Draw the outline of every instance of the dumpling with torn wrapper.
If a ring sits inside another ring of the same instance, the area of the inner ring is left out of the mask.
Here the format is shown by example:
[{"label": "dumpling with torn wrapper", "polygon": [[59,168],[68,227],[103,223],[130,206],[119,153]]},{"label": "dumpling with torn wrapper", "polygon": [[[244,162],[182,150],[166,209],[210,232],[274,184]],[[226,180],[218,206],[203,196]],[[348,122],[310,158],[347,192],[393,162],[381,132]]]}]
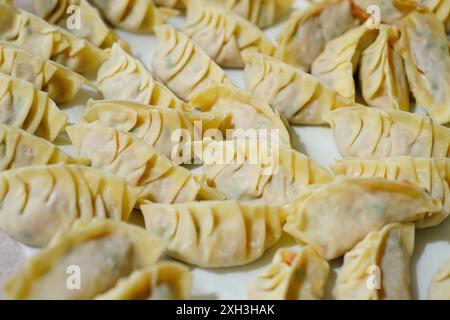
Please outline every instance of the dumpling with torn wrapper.
[{"label": "dumpling with torn wrapper", "polygon": [[[95,219],[91,222],[77,221],[69,231],[59,233],[48,246],[30,259],[24,269],[17,273],[5,286],[5,293],[10,299],[25,300],[83,300],[94,299],[111,290],[121,285],[123,279],[134,276],[134,272],[153,266],[160,256],[164,247],[163,241],[159,238],[150,235],[142,228],[122,222],[100,219]],[[70,279],[70,275],[81,275]]]},{"label": "dumpling with torn wrapper", "polygon": [[56,232],[60,230],[67,230],[77,218],[89,220],[95,217],[108,218],[115,220],[127,220],[138,198],[139,188],[129,186],[124,179],[106,173],[87,166],[63,164],[44,166],[34,166],[14,169],[0,173],[0,197],[2,204],[0,212],[0,227],[4,232],[22,243],[32,246],[41,247],[47,245]]},{"label": "dumpling with torn wrapper", "polygon": [[285,210],[280,207],[275,207],[260,201],[242,201],[228,200],[226,201],[206,201],[167,205],[168,204],[146,204],[141,206],[145,221],[146,227],[150,233],[160,236],[167,241],[167,254],[176,259],[195,265],[203,267],[229,267],[247,264],[260,258],[268,248],[275,244],[280,239],[282,232],[282,224],[285,218]]},{"label": "dumpling with torn wrapper", "polygon": [[328,260],[340,257],[352,248],[369,233],[380,229],[387,224],[397,222],[414,222],[424,217],[442,211],[442,206],[439,200],[433,199],[425,190],[415,183],[398,182],[380,178],[358,178],[338,177],[334,182],[327,184],[307,187],[291,205],[284,230],[291,235],[299,242],[313,245],[319,254]]}]

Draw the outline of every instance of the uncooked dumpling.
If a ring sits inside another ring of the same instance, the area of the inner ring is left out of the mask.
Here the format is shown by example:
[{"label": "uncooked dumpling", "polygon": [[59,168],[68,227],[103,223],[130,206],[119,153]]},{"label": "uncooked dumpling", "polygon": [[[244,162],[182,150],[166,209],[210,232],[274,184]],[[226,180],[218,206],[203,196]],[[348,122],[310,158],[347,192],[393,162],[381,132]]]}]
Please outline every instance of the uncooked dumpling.
[{"label": "uncooked dumpling", "polygon": [[276,253],[272,263],[260,274],[250,284],[248,296],[250,300],[317,300],[322,298],[324,294],[329,272],[329,264],[317,254],[312,246],[305,246],[296,251],[286,248],[279,249]]},{"label": "uncooked dumpling", "polygon": [[193,107],[205,112],[212,112],[222,114],[231,114],[232,120],[232,124],[234,127],[233,135],[236,137],[248,135],[250,136],[264,134],[268,137],[274,137],[281,144],[290,146],[290,137],[285,125],[278,112],[274,110],[264,101],[252,95],[247,92],[232,86],[224,85],[213,85],[203,90],[198,92],[193,95],[190,103]]},{"label": "uncooked dumpling", "polygon": [[360,64],[359,77],[362,95],[367,105],[384,109],[390,109],[406,111],[410,110],[409,89],[403,62],[400,53],[393,48],[399,37],[398,29],[388,25],[382,25],[377,38],[373,44],[363,51]]},{"label": "uncooked dumpling", "polygon": [[144,142],[132,136],[109,127],[104,126],[98,123],[74,125],[66,128],[74,148],[80,156],[91,160],[93,166],[115,175],[122,177],[131,185],[142,188],[138,199],[161,203],[175,203],[191,201],[202,199],[223,199],[223,195],[207,186],[201,178],[195,176],[188,170],[175,164],[152,147]]},{"label": "uncooked dumpling", "polygon": [[345,254],[342,268],[338,273],[334,294],[337,299],[344,300],[407,300],[411,299],[410,287],[410,262],[414,247],[414,224],[407,224],[394,223],[386,226],[379,231],[372,231],[350,251]]},{"label": "uncooked dumpling", "polygon": [[191,264],[203,267],[229,267],[247,264],[254,261],[262,256],[266,250],[280,239],[282,232],[282,224],[285,218],[285,210],[279,207],[274,207],[259,201],[240,202],[233,200],[227,201],[207,201],[168,205],[158,204],[147,204],[141,206],[145,221],[146,227],[150,233],[160,236],[167,241],[167,253],[172,257]]},{"label": "uncooked dumpling", "polygon": [[50,24],[38,17],[21,10],[17,9],[1,0],[0,5],[0,19],[2,23],[0,27],[0,40],[10,41],[11,43],[27,50],[44,58],[53,60],[70,68],[79,73],[83,73],[97,70],[100,65],[108,58],[108,52],[97,47],[85,40],[80,39],[66,31],[56,26]]},{"label": "uncooked dumpling", "polygon": [[348,106],[351,100],[347,101],[333,90],[320,81],[319,79],[297,68],[276,59],[253,51],[250,51],[243,54],[245,65],[245,78],[247,89],[254,95],[266,101],[292,123],[297,124],[321,124],[326,123],[325,116],[329,111],[342,106]]},{"label": "uncooked dumpling", "polygon": [[428,192],[432,198],[439,200],[442,204],[442,211],[425,216],[421,219],[416,221],[416,226],[421,227],[427,227],[436,225],[442,222],[450,213],[450,175],[450,159],[444,158],[415,158],[407,156],[399,157],[373,159],[344,159],[331,166],[332,171],[337,175],[345,175],[351,177],[382,177],[390,180],[416,182]]},{"label": "uncooked dumpling", "polygon": [[189,101],[189,99],[194,92],[216,83],[225,84],[231,84],[223,70],[201,49],[191,40],[181,32],[177,31],[170,25],[165,25],[155,28],[155,32],[158,39],[159,45],[153,60],[153,70],[156,76],[161,80],[179,97],[185,101]]},{"label": "uncooked dumpling", "polygon": [[151,236],[142,228],[121,222],[102,219],[95,219],[91,222],[77,221],[69,231],[59,233],[54,239],[51,244],[29,260],[25,268],[14,276],[6,285],[5,292],[8,298],[22,300],[81,300],[94,299],[100,295],[121,285],[121,280],[133,275],[135,271],[153,266],[162,253],[164,245],[162,240]]},{"label": "uncooked dumpling", "polygon": [[421,219],[425,216],[440,212],[442,208],[440,201],[431,198],[429,194],[417,184],[405,182],[397,182],[379,178],[356,178],[338,177],[334,182],[327,184],[307,187],[291,205],[284,230],[295,238],[299,242],[313,245],[316,249],[325,259],[330,260],[341,256],[352,248],[370,232],[378,230],[387,224],[397,222],[413,222]]},{"label": "uncooked dumpling", "polygon": [[275,50],[275,46],[258,27],[223,7],[210,1],[198,0],[187,0],[187,14],[185,26],[182,30],[217,63],[223,67],[242,68],[244,65],[241,54],[245,50],[251,49],[256,50],[265,54],[272,55]]},{"label": "uncooked dumpling", "polygon": [[407,112],[400,111],[382,110],[377,108],[359,107],[350,108],[340,108],[329,113],[329,122],[332,128],[336,144],[340,153],[344,157],[375,158],[410,155],[416,157],[450,157],[450,129],[433,123],[430,118]]},{"label": "uncooked dumpling", "polygon": [[0,123],[6,124],[15,128],[19,128],[50,141],[54,141],[62,129],[66,126],[68,119],[67,115],[63,112],[59,110],[55,103],[50,99],[47,93],[37,90],[34,85],[26,81],[6,76],[0,75]]},{"label": "uncooked dumpling", "polygon": [[192,277],[188,268],[178,263],[172,262],[161,262],[153,266],[133,272],[130,276],[119,281],[115,287],[96,298],[98,300],[182,300],[189,299],[191,295],[192,285]]},{"label": "uncooked dumpling", "polygon": [[334,179],[327,170],[304,155],[292,149],[277,145],[270,145],[264,141],[256,140],[251,141],[238,139],[207,144],[203,149],[203,163],[202,172],[205,176],[209,184],[225,195],[227,199],[237,199],[248,200],[261,199],[272,205],[286,205],[293,201],[298,195],[302,189],[311,184],[326,183],[330,182]]},{"label": "uncooked dumpling", "polygon": [[110,57],[100,68],[97,77],[97,81],[99,88],[105,99],[128,100],[144,104],[190,110],[190,107],[182,101],[172,92],[162,84],[158,82],[139,60],[131,56],[122,48],[115,43],[112,48]]},{"label": "uncooked dumpling", "polygon": [[377,29],[370,29],[365,25],[361,25],[328,42],[323,51],[314,61],[311,67],[311,74],[317,77],[346,99],[354,102],[356,95],[355,82],[353,76],[358,66],[362,52],[374,41],[377,35]]},{"label": "uncooked dumpling", "polygon": [[316,4],[314,4],[303,10],[293,12],[278,35],[277,40],[278,45],[277,47],[276,56],[282,60],[288,63],[298,67],[309,73],[311,65],[323,50],[326,44],[335,38],[340,36],[361,23],[360,19],[352,12],[352,2],[347,0],[331,0]]},{"label": "uncooked dumpling", "polygon": [[98,8],[108,22],[116,27],[132,32],[147,33],[151,32],[155,26],[159,25],[164,23],[172,17],[178,14],[177,10],[173,10],[166,8],[157,8],[152,0],[90,0],[91,3]]},{"label": "uncooked dumpling", "polygon": [[450,300],[450,260],[445,260],[439,267],[436,273],[432,279],[429,286],[428,291],[428,299],[433,300]]},{"label": "uncooked dumpling", "polygon": [[450,122],[450,52],[448,46],[448,40],[443,25],[434,15],[429,12],[414,12],[409,15],[399,22],[399,27],[401,32],[401,36],[399,46],[400,53],[405,61],[406,70],[409,83],[412,92],[416,100],[417,105],[424,108],[433,120],[438,123],[446,123]]},{"label": "uncooked dumpling", "polygon": [[92,86],[87,79],[66,67],[50,60],[42,58],[18,47],[6,42],[0,41],[0,71],[1,73],[33,83],[37,89],[47,92],[50,98],[57,103],[64,103],[68,102],[74,98],[84,84]]},{"label": "uncooked dumpling", "polygon": [[[110,48],[115,42],[119,42],[123,47],[128,48],[128,44],[117,35],[103,20],[97,9],[92,6],[87,0],[27,0],[32,2],[32,6],[36,15],[51,23],[66,29],[77,37],[84,39],[90,42],[94,45],[103,49]],[[80,22],[79,26],[71,25],[77,22],[78,17]],[[73,8],[79,9],[79,11],[70,10]]]},{"label": "uncooked dumpling", "polygon": [[[175,156],[174,151],[182,151],[185,144],[191,142],[200,140],[210,132],[219,132],[224,135],[227,129],[231,129],[230,116],[225,114],[219,114],[208,112],[201,113],[199,112],[193,113],[162,107],[144,105],[130,101],[108,100],[101,100],[97,101],[91,100],[87,103],[88,106],[82,114],[82,119],[86,122],[91,123],[97,121],[104,125],[132,135],[152,146],[165,156],[175,162]],[[182,130],[179,137],[177,134],[178,130]],[[179,159],[184,159],[181,154]]]},{"label": "uncooked dumpling", "polygon": [[30,166],[51,164],[64,163],[84,163],[87,162],[80,159],[74,159],[53,144],[46,140],[33,135],[23,130],[14,128],[0,123],[0,143],[1,147],[0,158],[0,171],[5,171],[11,169]]},{"label": "uncooked dumpling", "polygon": [[0,197],[2,204],[0,211],[0,228],[6,233],[17,240],[25,244],[38,247],[45,246],[58,230],[67,230],[77,218],[88,219],[95,217],[109,218],[116,220],[127,220],[138,198],[139,189],[128,185],[125,180],[92,168],[78,165],[57,164],[46,166],[36,166],[14,169],[0,173]]},{"label": "uncooked dumpling", "polygon": [[221,4],[230,10],[261,28],[269,27],[273,25],[285,14],[289,11],[294,1],[292,0],[211,0],[217,3]]}]

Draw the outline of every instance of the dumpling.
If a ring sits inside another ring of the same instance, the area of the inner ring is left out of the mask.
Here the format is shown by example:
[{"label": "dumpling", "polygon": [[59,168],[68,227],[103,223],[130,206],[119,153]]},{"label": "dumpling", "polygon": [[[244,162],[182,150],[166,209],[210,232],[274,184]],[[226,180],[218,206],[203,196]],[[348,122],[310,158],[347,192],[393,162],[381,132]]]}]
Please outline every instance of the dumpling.
[{"label": "dumpling", "polygon": [[345,175],[351,177],[381,177],[391,180],[415,182],[425,189],[430,194],[432,198],[439,200],[442,204],[442,211],[439,213],[434,213],[429,216],[425,216],[421,219],[416,221],[416,226],[421,227],[427,227],[436,225],[442,222],[450,213],[450,159],[444,158],[416,158],[406,156],[400,157],[374,159],[348,159],[342,160],[331,166],[333,173],[337,175]]},{"label": "dumpling", "polygon": [[438,20],[429,12],[414,12],[403,19],[399,24],[401,35],[399,42],[399,50],[405,62],[406,70],[409,83],[412,92],[416,100],[417,105],[424,108],[433,120],[438,123],[450,123],[450,52],[448,46],[448,41],[442,23]]},{"label": "dumpling", "polygon": [[264,141],[255,140],[249,141],[239,139],[219,142],[212,142],[204,147],[202,172],[206,177],[208,184],[224,194],[227,199],[240,199],[244,200],[261,199],[272,205],[280,206],[288,204],[295,199],[303,188],[310,184],[325,183],[331,182],[333,178],[327,170],[304,155],[292,149],[278,145],[270,146]]},{"label": "dumpling", "polygon": [[226,8],[261,28],[269,27],[275,24],[284,15],[289,11],[294,1],[292,0],[212,0],[215,2],[224,5]]},{"label": "dumpling", "polygon": [[7,284],[5,288],[6,295],[11,299],[30,300],[82,300],[93,299],[121,284],[121,279],[134,275],[135,271],[152,266],[160,256],[164,247],[162,240],[151,236],[142,228],[122,222],[100,219],[95,219],[91,222],[77,221],[69,231],[59,233],[48,247],[31,258],[24,269],[15,275]]},{"label": "dumpling", "polygon": [[159,46],[156,51],[153,61],[153,70],[156,76],[161,80],[179,97],[185,101],[188,101],[193,92],[200,90],[214,83],[231,84],[223,70],[210,59],[208,55],[186,36],[169,25],[155,27],[155,32],[159,42]]},{"label": "dumpling", "polygon": [[20,128],[35,135],[53,142],[66,125],[68,120],[67,114],[59,110],[55,103],[50,99],[47,93],[37,90],[31,83],[15,78],[0,75],[0,123],[6,124],[15,128]]},{"label": "dumpling", "polygon": [[66,31],[24,11],[17,9],[1,0],[0,5],[0,19],[2,22],[0,29],[0,40],[10,41],[11,43],[40,56],[44,58],[53,60],[70,68],[79,73],[86,73],[97,69],[108,57],[108,52],[97,47],[85,40],[80,39]]},{"label": "dumpling", "polygon": [[80,159],[75,159],[48,141],[33,135],[23,130],[14,128],[0,123],[0,144],[1,148],[0,157],[0,171],[5,171],[11,169],[30,166],[51,164],[64,163],[83,163],[87,162]]},{"label": "dumpling", "polygon": [[220,114],[231,114],[232,124],[235,128],[233,135],[238,136],[253,133],[259,134],[259,131],[263,131],[268,136],[275,134],[280,144],[290,146],[290,136],[284,122],[277,111],[272,110],[270,106],[265,102],[253,96],[247,92],[232,86],[224,85],[213,85],[199,92],[196,92],[192,97],[190,102],[193,107],[205,112],[212,112]]},{"label": "dumpling", "polygon": [[178,11],[166,8],[157,8],[152,0],[90,0],[90,2],[100,10],[106,20],[114,26],[130,32],[144,33],[148,33],[153,30],[154,26],[159,25],[164,23],[172,17],[178,14]]},{"label": "dumpling", "polygon": [[362,52],[373,43],[377,35],[377,29],[369,29],[365,24],[348,31],[342,35],[334,39],[327,43],[323,51],[314,61],[311,67],[311,74],[317,77],[327,85],[329,86],[346,99],[354,102],[356,94],[355,83],[353,76],[358,66]]},{"label": "dumpling", "polygon": [[450,260],[445,260],[439,267],[436,274],[435,274],[430,283],[428,290],[428,299],[433,300],[450,300]]},{"label": "dumpling", "polygon": [[223,7],[210,1],[198,0],[186,0],[187,4],[187,12],[186,21],[183,31],[218,64],[223,67],[238,68],[242,68],[244,65],[241,53],[245,50],[251,49],[256,50],[265,54],[272,55],[275,50],[275,46],[258,27]]},{"label": "dumpling", "polygon": [[384,109],[390,109],[406,111],[410,110],[409,91],[404,65],[402,58],[399,52],[394,49],[394,45],[397,41],[399,37],[397,28],[387,25],[382,25],[377,38],[373,44],[363,51],[360,63],[359,78],[362,95],[367,105]]},{"label": "dumpling", "polygon": [[201,178],[193,175],[188,169],[176,165],[148,144],[132,136],[97,123],[74,125],[66,128],[74,148],[79,155],[92,161],[92,166],[124,178],[130,185],[142,188],[139,196],[139,200],[147,200],[160,203],[173,203],[186,202],[201,199],[223,199],[223,195],[208,187]]},{"label": "dumpling", "polygon": [[1,73],[33,83],[36,88],[48,93],[50,98],[57,103],[64,103],[68,102],[74,98],[84,84],[92,86],[87,79],[62,65],[47,59],[42,58],[29,52],[6,42],[0,41],[0,73]]},{"label": "dumpling", "polygon": [[97,300],[184,300],[190,298],[192,286],[192,276],[189,272],[188,268],[180,264],[172,262],[162,262],[150,267],[133,272],[130,276],[119,281],[115,287],[101,295],[96,297]]},{"label": "dumpling", "polygon": [[350,251],[345,254],[343,265],[337,276],[336,285],[334,289],[334,295],[337,299],[344,300],[408,300],[411,298],[410,289],[410,262],[414,247],[414,224],[406,224],[394,223],[386,226],[379,231],[372,231]]},{"label": "dumpling", "polygon": [[317,300],[323,297],[329,272],[329,264],[317,254],[312,246],[306,246],[297,251],[286,248],[279,249],[276,253],[272,263],[260,274],[250,284],[248,296],[250,300]]},{"label": "dumpling", "polygon": [[440,21],[444,24],[446,31],[447,35],[450,35],[450,4],[449,0],[419,0],[419,3],[425,6],[431,10],[439,21]]},{"label": "dumpling", "polygon": [[[225,114],[222,115],[208,112],[202,113],[190,113],[164,107],[148,106],[128,101],[101,100],[97,101],[91,100],[87,103],[88,106],[81,116],[84,121],[90,123],[97,121],[104,125],[132,135],[142,140],[156,149],[165,156],[174,160],[173,150],[181,151],[186,143],[202,139],[203,135],[208,134],[209,130],[217,130],[223,134],[227,129],[231,128],[230,117]],[[181,142],[176,136],[177,130],[183,130]]]},{"label": "dumpling", "polygon": [[154,0],[153,2],[158,6],[170,8],[180,9],[184,9],[185,7],[185,1],[183,0]]},{"label": "dumpling", "polygon": [[369,18],[372,13],[369,13],[368,10],[372,5],[372,7],[376,6],[379,11],[380,22],[391,24],[395,24],[402,18],[411,12],[417,9],[417,5],[416,1],[408,0],[352,0],[352,9],[355,15],[357,15],[361,20],[365,20]]},{"label": "dumpling", "polygon": [[359,107],[350,108],[340,108],[333,111],[329,114],[329,122],[333,130],[334,138],[340,153],[343,157],[374,158],[410,155],[416,157],[450,157],[450,129],[433,123],[430,118],[403,111],[381,110],[377,108]]},{"label": "dumpling", "polygon": [[291,205],[284,230],[301,243],[312,244],[325,259],[330,260],[341,256],[363,239],[369,232],[381,229],[384,225],[395,222],[413,222],[421,219],[425,216],[440,212],[442,207],[439,201],[431,198],[429,194],[419,186],[413,183],[392,181],[380,178],[355,178],[339,177],[333,182],[328,184],[308,187]]},{"label": "dumpling", "polygon": [[97,77],[97,84],[105,99],[129,100],[145,104],[175,108],[189,111],[192,109],[167,88],[162,84],[158,82],[139,60],[131,56],[122,48],[115,43],[112,48],[110,58],[100,67]]},{"label": "dumpling", "polygon": [[247,88],[252,94],[266,101],[292,123],[297,124],[321,124],[326,123],[324,118],[325,114],[334,109],[343,106],[347,106],[351,101],[347,101],[332,89],[325,85],[317,78],[299,69],[284,63],[281,61],[259,53],[251,51],[243,54],[245,65],[245,80]]},{"label": "dumpling", "polygon": [[230,200],[228,201],[207,201],[168,205],[158,204],[147,204],[141,206],[145,221],[146,227],[150,233],[160,236],[167,241],[167,253],[172,257],[191,264],[203,267],[229,267],[247,264],[254,261],[262,256],[266,250],[280,239],[282,232],[282,224],[285,218],[285,210],[279,207],[274,207],[258,201],[240,202]]},{"label": "dumpling", "polygon": [[128,185],[125,180],[92,168],[78,165],[55,164],[46,166],[36,166],[14,169],[0,173],[0,197],[2,204],[0,211],[0,228],[6,233],[17,240],[25,244],[38,247],[45,246],[58,230],[67,229],[77,218],[88,219],[95,217],[110,218],[116,220],[127,220],[138,198],[139,189]]},{"label": "dumpling", "polygon": [[311,65],[323,50],[326,43],[343,34],[361,23],[358,17],[353,14],[352,9],[352,1],[346,0],[329,0],[318,4],[314,4],[303,10],[295,11],[284,25],[277,37],[277,47],[276,56],[280,59],[288,63],[298,67],[309,73]]},{"label": "dumpling", "polygon": [[[97,9],[92,6],[87,0],[49,0],[45,1],[39,0],[31,0],[34,11],[37,15],[50,23],[58,25],[63,28],[67,29],[71,33],[78,37],[86,40],[98,47],[105,49],[111,47],[113,43],[118,42],[127,49],[128,45],[124,40],[120,39],[116,33],[104,22]],[[70,22],[69,18],[71,15],[68,10],[73,6],[77,6],[80,11],[80,24],[79,28],[69,27],[68,23]]]}]

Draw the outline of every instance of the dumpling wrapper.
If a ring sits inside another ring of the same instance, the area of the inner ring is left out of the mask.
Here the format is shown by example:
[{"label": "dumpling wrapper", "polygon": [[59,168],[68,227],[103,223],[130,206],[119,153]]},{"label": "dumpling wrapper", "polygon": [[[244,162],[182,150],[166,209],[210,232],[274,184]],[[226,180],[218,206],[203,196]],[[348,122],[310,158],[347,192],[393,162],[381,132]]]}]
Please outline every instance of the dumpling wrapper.
[{"label": "dumpling wrapper", "polygon": [[278,22],[290,9],[294,1],[292,0],[212,0],[216,3],[222,4],[224,6],[229,10],[233,12],[256,25],[260,28],[266,28],[271,26]]},{"label": "dumpling wrapper", "polygon": [[339,177],[333,182],[325,185],[313,186],[309,187],[291,204],[284,230],[291,235],[299,242],[313,245],[319,254],[328,260],[338,258],[351,249],[369,233],[380,229],[387,224],[397,222],[413,222],[431,214],[440,212],[442,207],[439,201],[431,198],[429,194],[417,184],[392,181],[380,178],[355,178]]},{"label": "dumpling wrapper", "polygon": [[[91,222],[77,221],[69,231],[61,232],[54,238],[50,245],[31,258],[24,269],[18,273],[6,284],[5,293],[10,299],[25,300],[83,300],[94,299],[109,290],[121,285],[121,279],[133,275],[134,271],[154,265],[164,249],[164,244],[161,239],[151,236],[142,228],[127,223],[101,219],[95,219]],[[76,284],[71,280],[76,278],[76,272],[80,272],[80,289],[69,289],[67,284]],[[80,269],[73,269],[74,265]]]},{"label": "dumpling wrapper", "polygon": [[19,128],[37,136],[53,142],[66,125],[68,121],[68,116],[58,108],[54,102],[50,99],[47,93],[36,89],[32,83],[19,79],[0,74],[0,123],[8,125],[15,128]]},{"label": "dumpling wrapper", "polygon": [[53,144],[46,140],[33,135],[23,130],[14,128],[0,123],[0,144],[1,148],[0,157],[0,171],[4,171],[12,169],[31,166],[63,163],[76,164],[84,164],[90,162],[80,159],[73,158]]},{"label": "dumpling wrapper", "polygon": [[340,300],[407,300],[411,299],[410,287],[410,262],[414,247],[414,224],[407,224],[393,223],[386,226],[379,231],[372,231],[350,251],[345,254],[343,265],[337,276],[336,285],[333,292],[335,297]]},{"label": "dumpling wrapper", "polygon": [[154,29],[158,40],[159,45],[156,51],[152,64],[155,75],[166,84],[168,88],[174,92],[179,97],[185,101],[189,101],[189,99],[193,93],[211,85],[216,83],[225,84],[231,84],[224,71],[199,47],[191,40],[181,32],[177,31],[170,25],[162,25]]},{"label": "dumpling wrapper", "polygon": [[45,166],[36,166],[14,169],[0,173],[0,197],[2,205],[0,212],[0,228],[7,234],[24,244],[39,247],[46,246],[56,232],[60,230],[67,230],[77,218],[89,220],[95,217],[108,218],[115,220],[127,220],[137,200],[140,190],[127,184],[125,180],[92,168],[78,165],[57,164]]},{"label": "dumpling wrapper", "polygon": [[8,41],[15,45],[27,50],[46,59],[50,59],[63,65],[79,73],[85,73],[97,70],[100,65],[108,58],[109,53],[95,46],[86,40],[80,39],[66,31],[56,26],[50,24],[38,17],[21,10],[17,9],[3,1],[0,1],[0,21],[2,21],[0,28],[0,40]]},{"label": "dumpling wrapper", "polygon": [[248,296],[250,300],[320,300],[324,295],[329,272],[329,264],[317,254],[312,246],[305,246],[296,251],[286,248],[279,249],[276,253],[272,263],[250,283]]},{"label": "dumpling wrapper", "polygon": [[178,11],[167,8],[160,8],[156,7],[152,0],[90,0],[91,4],[97,7],[107,21],[114,26],[130,32],[143,33],[150,33],[156,25],[163,24],[172,17],[178,15]]},{"label": "dumpling wrapper", "polygon": [[150,233],[161,237],[167,241],[167,254],[176,259],[202,267],[228,267],[244,265],[254,261],[262,256],[267,249],[278,241],[282,234],[282,224],[285,218],[285,210],[279,207],[274,207],[259,201],[240,202],[233,200],[226,201],[207,201],[168,205],[158,204],[146,204],[141,206],[145,221],[146,227]]},{"label": "dumpling wrapper", "polygon": [[299,67],[305,72],[309,72],[311,65],[323,50],[326,44],[335,38],[340,36],[361,23],[359,19],[352,11],[352,5],[351,1],[345,0],[329,0],[318,4],[314,4],[303,10],[299,10],[292,13],[289,19],[284,25],[277,37],[277,44],[276,57],[292,65]]},{"label": "dumpling wrapper", "polygon": [[401,36],[399,43],[399,50],[405,62],[407,76],[410,88],[416,100],[417,105],[424,108],[432,119],[437,123],[446,123],[450,122],[450,51],[448,45],[448,41],[443,25],[434,15],[429,12],[414,12],[409,15],[400,21],[399,25]]},{"label": "dumpling wrapper", "polygon": [[418,183],[422,187],[431,195],[431,197],[440,201],[442,205],[442,211],[439,213],[433,213],[415,222],[417,227],[428,227],[437,225],[447,218],[450,213],[450,159],[444,158],[417,158],[407,156],[399,157],[373,159],[343,159],[330,167],[335,175],[345,175],[349,177],[363,177],[367,178],[374,177],[379,177],[397,181],[406,181]]},{"label": "dumpling wrapper", "polygon": [[192,287],[192,276],[187,267],[178,263],[170,262],[160,262],[153,266],[133,272],[130,276],[119,281],[115,287],[96,298],[98,300],[185,300],[190,298]]},{"label": "dumpling wrapper", "polygon": [[450,153],[450,129],[434,123],[430,118],[407,112],[365,107],[338,108],[330,113],[328,123],[332,126],[335,142],[342,157],[375,158],[410,155],[416,157],[448,157]]},{"label": "dumpling wrapper", "polygon": [[391,109],[405,111],[409,111],[410,107],[409,94],[409,89],[404,66],[402,58],[400,54],[394,47],[399,38],[398,29],[388,25],[382,25],[377,38],[374,43],[364,50],[361,57],[359,74],[360,86],[363,97],[367,105],[384,109]]},{"label": "dumpling wrapper", "polygon": [[[129,48],[128,44],[123,40],[104,22],[98,10],[89,3],[88,0],[30,0],[35,14],[52,24],[54,24],[66,29],[71,33],[78,37],[86,40],[98,47],[103,49],[110,48],[115,42],[119,42],[124,48]],[[79,14],[80,24],[79,28],[69,27],[70,19],[75,13],[69,10],[75,5],[79,10]]]},{"label": "dumpling wrapper", "polygon": [[219,142],[212,142],[203,147],[203,161],[202,172],[206,178],[209,185],[225,195],[227,199],[253,200],[260,199],[272,205],[281,206],[288,204],[295,199],[306,186],[313,184],[327,183],[333,180],[328,170],[311,160],[306,156],[292,149],[277,145],[269,145],[264,141],[255,140],[251,141],[238,139]]},{"label": "dumpling wrapper", "polygon": [[374,15],[376,13],[368,12],[371,6],[375,7],[379,10],[380,18],[380,22],[388,24],[395,24],[402,18],[411,12],[417,9],[417,5],[416,2],[409,0],[352,0],[352,9],[355,15],[357,15],[360,19],[364,21],[370,17],[370,15]]},{"label": "dumpling wrapper", "polygon": [[436,274],[433,277],[429,285],[428,292],[428,300],[450,300],[450,260],[445,260],[439,267]]},{"label": "dumpling wrapper", "polygon": [[450,36],[450,1],[448,0],[419,0],[420,4],[425,6],[431,10],[439,21],[441,21],[444,25],[446,30],[446,34]]},{"label": "dumpling wrapper", "polygon": [[47,92],[50,98],[57,103],[65,103],[70,101],[74,98],[81,88],[83,84],[93,86],[87,79],[68,68],[53,61],[41,57],[4,41],[0,41],[0,71],[1,73],[33,83],[37,89]]},{"label": "dumpling wrapper", "polygon": [[245,75],[246,87],[253,95],[262,99],[269,103],[272,107],[281,113],[290,123],[297,124],[322,124],[326,123],[325,116],[328,112],[339,107],[346,106],[353,101],[347,101],[335,91],[324,84],[317,78],[299,69],[274,58],[252,51],[243,53],[245,64]]},{"label": "dumpling wrapper", "polygon": [[90,124],[79,124],[68,127],[67,131],[74,148],[80,156],[88,159],[92,162],[92,166],[123,178],[131,185],[141,188],[139,198],[140,202],[146,200],[159,203],[178,203],[204,199],[224,199],[223,195],[206,185],[202,178],[194,175],[187,169],[177,165],[146,143],[130,135],[97,123]]},{"label": "dumpling wrapper", "polygon": [[179,9],[184,9],[185,7],[185,1],[183,0],[155,0],[153,1],[155,5],[163,7]]},{"label": "dumpling wrapper", "polygon": [[[128,101],[110,100],[98,100],[100,101],[89,100],[87,104],[89,106],[83,112],[81,117],[83,121],[90,123],[97,121],[104,125],[135,136],[156,149],[162,154],[173,161],[177,163],[179,162],[174,160],[179,157],[173,153],[174,150],[181,151],[186,143],[193,142],[201,139],[210,132],[217,130],[223,134],[232,127],[230,123],[230,116],[225,114],[217,114],[208,112],[200,113],[192,113],[170,108],[144,105]],[[185,140],[175,139],[177,130],[183,130],[182,135]],[[182,155],[178,158],[183,159]]]},{"label": "dumpling wrapper", "polygon": [[186,0],[187,6],[187,12],[185,25],[183,31],[218,64],[223,67],[234,68],[242,68],[244,65],[241,53],[245,50],[252,49],[270,55],[274,54],[275,50],[275,46],[258,27],[223,7],[210,1],[198,0]]},{"label": "dumpling wrapper", "polygon": [[99,69],[97,77],[97,84],[105,99],[124,100],[128,100],[144,104],[174,108],[189,111],[191,110],[190,106],[182,101],[172,92],[162,84],[158,82],[139,60],[131,56],[122,48],[118,45],[114,44],[111,50],[111,56]]},{"label": "dumpling wrapper", "polygon": [[353,76],[359,64],[362,52],[373,43],[377,35],[377,29],[368,29],[365,23],[328,42],[323,51],[314,61],[311,67],[311,74],[317,77],[327,85],[329,86],[346,99],[354,102],[356,95],[355,82]]},{"label": "dumpling wrapper", "polygon": [[[244,136],[248,133],[250,137],[254,135],[258,136],[261,132],[268,137],[276,138],[280,144],[290,146],[290,138],[289,133],[284,122],[277,111],[272,109],[266,102],[238,88],[226,85],[213,85],[203,90],[195,93],[192,97],[190,102],[193,107],[203,112],[211,112],[221,114],[231,114],[231,124],[234,128],[233,134],[235,137]],[[228,136],[227,139],[232,139]]]}]

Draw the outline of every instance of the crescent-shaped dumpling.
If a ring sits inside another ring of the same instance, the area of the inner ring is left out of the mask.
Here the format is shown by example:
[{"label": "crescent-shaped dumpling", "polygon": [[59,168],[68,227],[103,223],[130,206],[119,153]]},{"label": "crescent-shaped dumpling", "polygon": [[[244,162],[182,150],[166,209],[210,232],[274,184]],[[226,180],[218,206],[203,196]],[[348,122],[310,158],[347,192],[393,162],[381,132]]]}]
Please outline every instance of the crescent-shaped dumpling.
[{"label": "crescent-shaped dumpling", "polygon": [[145,221],[146,227],[150,233],[160,236],[167,241],[167,253],[172,257],[191,264],[203,267],[229,267],[247,264],[254,261],[262,256],[266,250],[280,239],[282,232],[282,224],[285,218],[285,210],[279,207],[275,207],[259,201],[240,202],[233,200],[227,201],[210,201],[192,202],[181,204],[166,205],[160,204],[146,204],[141,206]]},{"label": "crescent-shaped dumpling", "polygon": [[17,273],[5,286],[5,293],[10,299],[25,300],[83,300],[94,299],[109,291],[121,286],[123,278],[132,277],[139,270],[153,266],[163,251],[164,245],[163,240],[148,235],[145,229],[126,223],[102,219],[95,219],[88,223],[78,220],[70,230],[59,233],[53,240],[50,245],[30,259],[24,269]]}]

